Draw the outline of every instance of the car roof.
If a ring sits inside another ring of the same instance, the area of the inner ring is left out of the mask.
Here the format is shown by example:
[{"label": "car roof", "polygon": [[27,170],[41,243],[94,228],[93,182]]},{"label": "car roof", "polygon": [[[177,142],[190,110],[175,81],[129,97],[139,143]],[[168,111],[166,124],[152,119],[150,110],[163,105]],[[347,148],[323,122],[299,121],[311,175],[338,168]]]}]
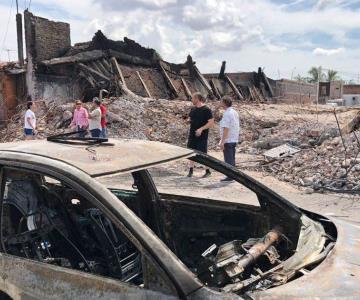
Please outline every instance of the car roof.
[{"label": "car roof", "polygon": [[191,156],[195,153],[192,150],[164,143],[158,142],[139,140],[131,140],[109,139],[110,145],[101,144],[96,146],[64,144],[43,140],[37,140],[6,143],[0,144],[0,151],[9,151],[44,156],[66,162],[80,169],[94,177],[118,173],[124,173],[142,169],[169,161]]}]

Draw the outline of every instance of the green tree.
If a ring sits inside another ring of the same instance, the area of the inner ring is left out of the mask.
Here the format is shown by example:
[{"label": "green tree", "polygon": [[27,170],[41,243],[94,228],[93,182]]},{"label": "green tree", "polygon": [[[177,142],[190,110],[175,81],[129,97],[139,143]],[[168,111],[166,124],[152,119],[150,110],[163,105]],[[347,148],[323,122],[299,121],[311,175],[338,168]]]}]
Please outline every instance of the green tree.
[{"label": "green tree", "polygon": [[315,83],[319,81],[323,81],[325,78],[325,76],[323,70],[321,66],[317,67],[311,67],[311,68],[308,72],[309,76],[310,74],[310,78],[309,80],[311,83]]},{"label": "green tree", "polygon": [[329,69],[327,72],[326,80],[330,82],[333,81],[340,80],[340,78],[337,71]]},{"label": "green tree", "polygon": [[295,79],[293,80],[300,82],[307,82],[307,78],[302,76],[299,74],[293,78]]}]

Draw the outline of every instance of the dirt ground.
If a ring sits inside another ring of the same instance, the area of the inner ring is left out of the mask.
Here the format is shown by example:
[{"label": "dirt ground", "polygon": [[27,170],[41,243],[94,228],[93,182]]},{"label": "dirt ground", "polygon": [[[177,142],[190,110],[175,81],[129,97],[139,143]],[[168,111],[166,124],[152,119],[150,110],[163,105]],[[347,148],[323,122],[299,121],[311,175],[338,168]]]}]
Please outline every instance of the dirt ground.
[{"label": "dirt ground", "polygon": [[[187,162],[181,161],[167,164],[150,169],[151,174],[159,191],[161,192],[192,196],[211,199],[238,202],[255,205],[259,205],[255,194],[241,185],[235,182],[229,183],[223,183],[219,181],[225,176],[217,172],[212,172],[211,176],[207,178],[201,178],[205,170],[201,167],[195,168],[194,177],[190,178],[186,177],[187,173]],[[260,182],[272,189],[296,205],[302,208],[319,213],[326,216],[339,218],[360,224],[360,195],[355,196],[343,194],[325,193],[317,193],[307,194],[295,186],[285,182],[280,181],[271,176],[267,176],[259,172],[249,171],[243,171],[247,174],[252,176]],[[115,188],[131,188],[132,180],[129,176],[120,176],[100,178],[99,180],[107,186]],[[237,157],[237,164],[240,170],[242,164],[250,157],[240,154]],[[222,153],[218,151],[214,151],[209,154],[220,159],[222,158]]]}]

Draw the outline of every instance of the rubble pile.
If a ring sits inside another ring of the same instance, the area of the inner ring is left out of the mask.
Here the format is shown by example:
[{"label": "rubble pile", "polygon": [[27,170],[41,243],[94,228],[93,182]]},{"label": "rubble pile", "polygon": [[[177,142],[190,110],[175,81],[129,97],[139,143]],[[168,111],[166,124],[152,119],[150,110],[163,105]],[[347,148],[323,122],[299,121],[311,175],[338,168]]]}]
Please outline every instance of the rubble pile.
[{"label": "rubble pile", "polygon": [[[256,163],[247,163],[241,164],[241,168],[251,170],[262,171],[279,179],[302,187],[309,193],[321,190],[325,190],[358,193],[360,189],[360,132],[352,129],[350,133],[343,132],[342,137],[335,122],[318,122],[303,118],[301,115],[289,118],[279,115],[273,114],[273,108],[268,105],[235,103],[234,107],[239,113],[241,121],[241,142],[237,151],[257,158]],[[134,95],[125,96],[106,99],[105,104],[108,110],[107,116],[109,137],[121,138],[144,139],[165,142],[181,146],[186,146],[189,127],[187,119],[191,106],[191,101],[185,101],[145,98]],[[37,102],[36,112],[38,123],[38,133],[37,138],[41,139],[52,135],[73,131],[69,126],[71,121],[75,103],[57,104],[53,103]],[[23,140],[23,119],[26,108],[21,104],[5,129],[0,130],[1,136],[1,142]],[[297,153],[272,159],[265,157],[264,152],[285,144],[298,149]],[[219,129],[217,124],[210,132],[209,141],[209,150],[216,150],[219,139]],[[221,118],[221,113],[216,109],[218,102],[210,102],[206,104],[212,109],[216,122]],[[87,108],[91,109],[91,103],[84,103]]]},{"label": "rubble pile", "polygon": [[254,136],[252,140],[247,140],[242,143],[239,148],[240,152],[251,154],[262,155],[268,150],[285,144],[294,146],[300,150],[296,153],[291,155],[270,159],[264,156],[259,160],[257,164],[245,164],[241,166],[242,168],[265,172],[266,174],[274,176],[281,180],[303,187],[307,193],[326,190],[336,192],[360,193],[360,131],[354,131],[341,135],[335,123],[323,124],[312,122],[300,118],[293,121],[279,121],[279,123],[268,124],[264,121],[262,122],[270,128],[255,128],[253,132],[258,132],[258,137]]},{"label": "rubble pile", "polygon": [[[186,146],[188,134],[189,126],[187,119],[191,106],[191,102],[161,99],[144,98],[134,95],[126,95],[119,98],[112,98],[106,99],[104,103],[107,108],[107,117],[109,137],[120,138],[145,139],[170,143],[182,146]],[[53,103],[37,102],[36,109],[36,113],[38,124],[38,133],[37,138],[41,139],[53,135],[73,131],[70,127],[74,106],[74,102],[57,105]],[[26,108],[24,104],[17,107],[17,112],[9,122],[7,128],[0,130],[1,136],[1,142],[6,142],[23,140],[23,128],[24,116]],[[218,134],[218,128],[211,133],[209,147],[214,150],[217,144],[217,139],[213,136]],[[84,103],[85,107],[91,110],[91,103]],[[210,105],[213,109],[215,105]]]}]

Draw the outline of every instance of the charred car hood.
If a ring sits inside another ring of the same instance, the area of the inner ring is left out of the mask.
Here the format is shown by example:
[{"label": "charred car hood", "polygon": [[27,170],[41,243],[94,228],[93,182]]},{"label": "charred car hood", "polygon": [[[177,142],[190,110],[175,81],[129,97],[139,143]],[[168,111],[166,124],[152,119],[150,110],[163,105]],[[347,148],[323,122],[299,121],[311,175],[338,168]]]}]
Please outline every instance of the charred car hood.
[{"label": "charred car hood", "polygon": [[305,275],[289,283],[264,291],[255,293],[251,295],[254,299],[336,299],[342,298],[351,299],[360,299],[360,226],[355,224],[338,219],[330,219],[336,226],[338,233],[337,241],[334,247],[322,263]]}]

